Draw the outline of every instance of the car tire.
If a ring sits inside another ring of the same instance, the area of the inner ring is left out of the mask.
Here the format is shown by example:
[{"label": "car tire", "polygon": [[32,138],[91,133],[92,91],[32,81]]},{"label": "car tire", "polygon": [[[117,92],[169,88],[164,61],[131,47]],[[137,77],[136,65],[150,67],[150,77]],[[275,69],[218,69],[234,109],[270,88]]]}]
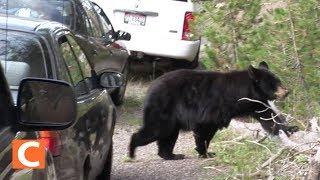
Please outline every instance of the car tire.
[{"label": "car tire", "polygon": [[101,173],[96,179],[99,180],[110,180],[111,178],[112,163],[113,151],[113,143],[111,143],[107,157],[105,161],[105,163],[103,167],[103,169]]},{"label": "car tire", "polygon": [[127,79],[129,72],[129,67],[128,63],[127,63],[124,68],[122,73],[125,79],[125,84],[121,87],[118,88],[114,90],[115,91],[111,93],[111,97],[115,105],[118,106],[122,104],[123,104],[124,100],[125,93],[127,84]]}]

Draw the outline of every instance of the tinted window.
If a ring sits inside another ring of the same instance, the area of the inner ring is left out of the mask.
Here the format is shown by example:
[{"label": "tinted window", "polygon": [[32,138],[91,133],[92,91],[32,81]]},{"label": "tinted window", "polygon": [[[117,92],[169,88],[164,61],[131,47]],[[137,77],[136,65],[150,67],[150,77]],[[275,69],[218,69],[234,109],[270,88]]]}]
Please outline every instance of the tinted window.
[{"label": "tinted window", "polygon": [[73,51],[79,62],[81,70],[82,70],[84,78],[88,78],[91,77],[91,67],[89,63],[85,54],[75,40],[71,36],[67,35],[68,40],[71,46]]},{"label": "tinted window", "polygon": [[98,15],[100,19],[101,23],[103,27],[104,32],[107,33],[111,33],[109,32],[113,30],[112,25],[108,18],[105,14],[103,10],[97,5],[94,3],[92,3],[94,7],[94,8]]},{"label": "tinted window", "polygon": [[[44,19],[56,21],[65,24],[69,26],[73,24],[74,18],[73,4],[69,1],[65,0],[9,0],[8,7],[8,12],[9,14],[18,16],[23,17],[28,17]],[[6,8],[7,7],[1,4],[0,5],[0,12],[5,12]]]},{"label": "tinted window", "polygon": [[92,29],[89,20],[88,15],[87,17],[86,13],[81,6],[81,3],[79,6],[77,3],[76,7],[77,15],[76,22],[75,31],[80,33],[84,35],[91,36],[92,36]]},{"label": "tinted window", "polygon": [[94,10],[91,3],[89,1],[85,0],[81,0],[81,3],[88,17],[89,22],[92,30],[92,35],[95,37],[100,38],[102,37],[102,33],[100,27],[99,21],[95,11]]},{"label": "tinted window", "polygon": [[72,82],[71,82],[74,86],[77,93],[77,95],[82,95],[86,93],[87,92],[87,88],[78,62],[76,57],[73,52],[70,45],[67,40],[65,36],[59,39],[60,50],[62,53],[63,58],[68,71],[68,73]]},{"label": "tinted window", "polygon": [[73,84],[75,85],[82,81],[83,79],[83,77],[80,69],[75,56],[74,55],[68,42],[66,41],[60,44],[60,49],[61,51],[66,64],[67,68],[70,72],[71,79]]},{"label": "tinted window", "polygon": [[32,34],[13,31],[8,31],[0,30],[0,60],[9,84],[11,86],[18,86],[20,82],[23,78],[30,77],[37,77],[42,78],[46,77],[46,71],[45,60],[46,54],[44,49],[47,48],[43,47],[39,40],[39,37]]},{"label": "tinted window", "polygon": [[57,71],[58,69],[58,75],[60,80],[63,80],[70,83],[70,84],[74,84],[73,83],[69,74],[68,70],[64,61],[60,62],[62,61],[58,61],[57,66],[58,66]]}]

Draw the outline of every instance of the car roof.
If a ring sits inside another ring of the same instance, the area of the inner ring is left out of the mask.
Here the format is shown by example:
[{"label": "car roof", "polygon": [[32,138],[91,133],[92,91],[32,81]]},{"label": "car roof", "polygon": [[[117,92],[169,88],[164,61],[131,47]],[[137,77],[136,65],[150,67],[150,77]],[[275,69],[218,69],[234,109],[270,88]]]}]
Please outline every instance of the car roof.
[{"label": "car roof", "polygon": [[[69,30],[65,25],[64,25],[60,23],[56,22],[38,19],[30,18],[26,18],[15,16],[8,16],[5,14],[1,14],[0,12],[0,30],[4,30],[8,29],[10,31],[17,31],[27,33],[31,33],[40,37],[42,38],[40,39],[46,39],[48,43],[49,42],[55,38],[54,35],[55,34],[62,30],[70,31]],[[49,60],[46,64],[49,66],[52,66],[52,58],[51,51],[52,50],[48,51],[50,58],[45,60]],[[47,70],[52,71],[49,76],[56,76],[53,67],[51,67]]]},{"label": "car roof", "polygon": [[42,34],[50,34],[55,31],[58,30],[64,29],[68,29],[66,26],[60,23],[56,22],[39,19],[31,18],[25,18],[16,16],[8,15],[1,13],[0,14],[0,29],[4,29],[15,30],[26,32],[32,32]]}]

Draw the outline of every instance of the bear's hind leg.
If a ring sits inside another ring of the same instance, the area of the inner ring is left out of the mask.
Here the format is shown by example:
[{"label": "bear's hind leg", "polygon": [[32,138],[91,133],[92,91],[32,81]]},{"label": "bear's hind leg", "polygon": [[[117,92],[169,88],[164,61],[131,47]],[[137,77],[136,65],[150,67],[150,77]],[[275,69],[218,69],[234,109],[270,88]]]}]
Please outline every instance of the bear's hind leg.
[{"label": "bear's hind leg", "polygon": [[132,135],[131,140],[129,147],[129,156],[130,158],[134,158],[135,156],[135,151],[136,147],[141,146],[143,146],[153,142],[157,140],[158,138],[154,132],[155,131],[148,131],[144,129],[142,129]]},{"label": "bear's hind leg", "polygon": [[168,136],[163,138],[160,138],[157,143],[158,145],[159,150],[158,155],[162,158],[166,160],[174,160],[183,159],[184,157],[184,155],[180,154],[173,154],[173,150],[177,139],[179,134],[179,128],[175,128],[171,133],[172,134]]}]

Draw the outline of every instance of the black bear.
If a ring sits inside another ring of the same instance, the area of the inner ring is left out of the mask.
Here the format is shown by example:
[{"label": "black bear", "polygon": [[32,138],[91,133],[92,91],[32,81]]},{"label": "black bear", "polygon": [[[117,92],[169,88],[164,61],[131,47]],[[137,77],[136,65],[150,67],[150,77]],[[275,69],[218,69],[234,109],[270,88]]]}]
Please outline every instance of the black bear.
[{"label": "black bear", "polygon": [[[232,118],[246,116],[251,116],[257,119],[268,132],[277,135],[280,128],[286,132],[292,132],[296,130],[296,126],[287,126],[284,116],[277,116],[274,108],[268,108],[260,103],[247,100],[257,100],[266,104],[271,100],[279,98],[283,98],[288,94],[288,90],[282,85],[278,77],[269,71],[267,63],[261,61],[259,68],[249,67],[248,70],[225,73],[205,71],[189,70],[179,70],[170,72],[160,77],[153,82],[150,87],[144,104],[143,127],[136,133],[132,135],[129,147],[129,156],[133,159],[136,147],[146,145],[157,140],[158,148],[158,155],[162,158],[168,160],[185,158],[181,155],[173,154],[174,146],[179,134],[179,130],[193,131],[197,150],[200,157],[207,157],[207,149],[211,140],[217,131],[228,126]],[[265,120],[275,116],[274,120]]]}]

